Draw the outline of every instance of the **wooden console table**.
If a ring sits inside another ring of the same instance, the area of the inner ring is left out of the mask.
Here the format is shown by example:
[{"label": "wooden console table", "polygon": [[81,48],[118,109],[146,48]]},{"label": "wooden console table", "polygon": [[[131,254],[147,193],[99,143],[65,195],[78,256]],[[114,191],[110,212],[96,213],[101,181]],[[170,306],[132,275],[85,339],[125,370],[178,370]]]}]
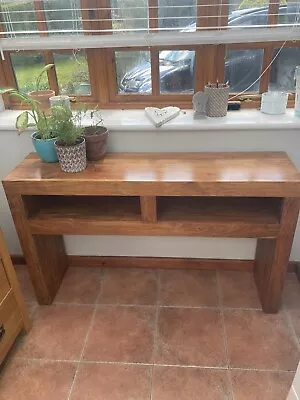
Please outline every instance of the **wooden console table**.
[{"label": "wooden console table", "polygon": [[43,164],[33,152],[3,180],[3,184],[39,303],[51,304],[67,268],[67,258],[62,234],[147,235],[233,237],[258,238],[254,273],[263,310],[272,314],[278,310],[299,210],[300,184],[300,175],[286,154],[281,152],[252,152],[248,153],[120,153],[108,154],[103,161],[90,163],[85,171],[77,174],[68,174],[61,172],[58,164]]}]

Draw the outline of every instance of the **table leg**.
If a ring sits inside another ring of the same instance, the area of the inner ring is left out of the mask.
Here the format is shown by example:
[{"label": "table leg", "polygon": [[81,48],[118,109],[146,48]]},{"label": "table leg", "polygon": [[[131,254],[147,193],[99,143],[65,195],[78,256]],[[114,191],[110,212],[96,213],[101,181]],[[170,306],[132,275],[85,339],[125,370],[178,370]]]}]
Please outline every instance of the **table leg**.
[{"label": "table leg", "polygon": [[290,198],[283,199],[280,215],[280,229],[277,238],[271,239],[258,239],[256,253],[254,273],[256,283],[259,294],[261,300],[262,308],[266,313],[278,313],[281,303],[281,296],[283,288],[289,260],[292,245],[298,217],[299,209],[299,203],[298,199]]},{"label": "table leg", "polygon": [[13,194],[6,193],[8,201],[17,231],[29,272],[39,304],[51,304],[60,286],[62,280],[67,268],[67,258],[64,243],[63,236],[55,235],[32,235],[30,229],[28,221],[28,216],[30,213],[28,207],[28,203],[23,200],[22,196]]}]

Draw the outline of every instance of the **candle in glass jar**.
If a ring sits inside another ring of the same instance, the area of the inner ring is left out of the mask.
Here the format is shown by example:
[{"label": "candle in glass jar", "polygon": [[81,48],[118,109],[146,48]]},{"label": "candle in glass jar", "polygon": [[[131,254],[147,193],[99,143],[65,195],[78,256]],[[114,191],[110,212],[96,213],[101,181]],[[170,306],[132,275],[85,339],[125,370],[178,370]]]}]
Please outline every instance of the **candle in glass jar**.
[{"label": "candle in glass jar", "polygon": [[58,96],[54,96],[50,97],[50,103],[51,107],[53,106],[57,106],[59,105],[70,109],[70,97],[66,95],[60,95]]}]

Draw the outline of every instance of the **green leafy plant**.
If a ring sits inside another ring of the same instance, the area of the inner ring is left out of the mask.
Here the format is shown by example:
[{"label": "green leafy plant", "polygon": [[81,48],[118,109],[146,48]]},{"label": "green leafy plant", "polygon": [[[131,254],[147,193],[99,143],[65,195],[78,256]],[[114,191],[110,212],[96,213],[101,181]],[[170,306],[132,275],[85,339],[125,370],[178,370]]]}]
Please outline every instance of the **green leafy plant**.
[{"label": "green leafy plant", "polygon": [[57,138],[57,144],[65,146],[70,146],[74,145],[78,143],[82,137],[83,133],[83,127],[79,124],[76,123],[76,119],[73,115],[71,110],[65,107],[59,105],[51,107],[51,120],[52,132]]},{"label": "green leafy plant", "polygon": [[26,129],[30,127],[35,127],[38,132],[39,138],[44,140],[49,139],[54,137],[51,126],[51,117],[41,110],[39,102],[30,97],[30,96],[23,93],[14,88],[2,88],[0,91],[0,95],[7,94],[13,97],[18,98],[21,102],[21,104],[26,104],[30,107],[30,111],[25,111],[20,114],[17,118],[16,123],[16,128],[20,134]]},{"label": "green leafy plant", "polygon": [[54,64],[47,64],[41,71],[36,80],[36,91],[39,91],[41,81],[44,74],[49,70],[54,67]]},{"label": "green leafy plant", "polygon": [[98,110],[98,105],[93,109],[92,110],[88,109],[88,105],[86,104],[78,103],[80,104],[77,104],[76,110],[74,114],[74,118],[76,125],[82,126],[83,125],[83,121],[86,117],[86,122],[88,122],[88,126],[90,127],[94,127],[95,129],[89,131],[89,134],[97,134],[98,132],[96,128],[98,127],[103,126],[103,118],[101,113],[99,109]]}]

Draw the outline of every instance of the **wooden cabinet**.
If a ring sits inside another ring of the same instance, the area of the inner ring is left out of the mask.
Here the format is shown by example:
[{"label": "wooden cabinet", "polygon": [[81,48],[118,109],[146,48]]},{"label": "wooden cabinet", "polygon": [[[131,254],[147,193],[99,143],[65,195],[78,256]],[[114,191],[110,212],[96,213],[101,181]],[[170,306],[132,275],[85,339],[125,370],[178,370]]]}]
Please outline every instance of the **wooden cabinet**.
[{"label": "wooden cabinet", "polygon": [[4,239],[2,232],[0,230],[0,362],[1,364],[13,344],[16,338],[23,328],[27,333],[30,329],[31,325],[26,306],[24,302],[14,268],[11,261]]}]

